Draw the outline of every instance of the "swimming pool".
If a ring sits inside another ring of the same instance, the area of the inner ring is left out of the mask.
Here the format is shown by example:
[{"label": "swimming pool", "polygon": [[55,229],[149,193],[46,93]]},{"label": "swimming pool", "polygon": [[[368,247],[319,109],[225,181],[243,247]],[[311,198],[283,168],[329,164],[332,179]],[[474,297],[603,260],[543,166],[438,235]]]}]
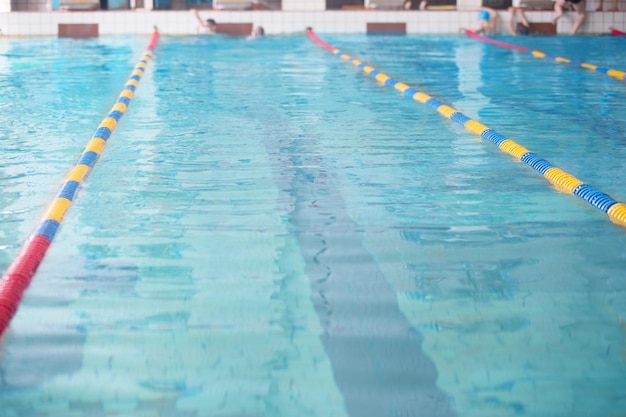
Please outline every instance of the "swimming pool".
[{"label": "swimming pool", "polygon": [[[302,36],[269,37],[257,43],[225,38],[163,37],[128,110],[81,189],[6,334],[0,359],[0,406],[10,416],[497,416],[617,416],[626,413],[625,274],[625,230],[578,198],[553,189],[541,175],[428,108],[363,75]],[[625,83],[600,74],[542,60],[461,37],[394,37],[326,36],[333,45],[479,120],[614,198],[625,202]],[[86,41],[47,39],[1,40],[0,61],[2,139],[0,263],[4,271],[34,227],[94,130],[110,108],[144,48],[145,38],[109,37]],[[622,40],[604,37],[503,38],[557,55],[625,70]]]}]

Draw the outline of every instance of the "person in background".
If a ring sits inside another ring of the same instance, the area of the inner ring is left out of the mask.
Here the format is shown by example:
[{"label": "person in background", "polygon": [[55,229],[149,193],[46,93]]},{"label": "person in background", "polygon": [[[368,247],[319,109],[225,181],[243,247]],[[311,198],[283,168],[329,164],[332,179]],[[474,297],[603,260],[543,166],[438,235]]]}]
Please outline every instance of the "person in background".
[{"label": "person in background", "polygon": [[[418,1],[406,0],[403,6],[404,9],[407,10],[413,9],[413,5],[418,3],[416,2]],[[427,5],[427,0],[423,0],[419,1],[419,10],[425,10]]]},{"label": "person in background", "polygon": [[472,30],[476,33],[494,34],[496,30],[497,18],[498,16],[496,10],[486,7],[481,7],[478,12],[478,27]]},{"label": "person in background", "polygon": [[195,33],[208,34],[213,34],[217,33],[217,24],[215,20],[211,19],[202,20],[197,9],[192,8],[190,10],[194,15],[198,22],[198,26]]},{"label": "person in background", "polygon": [[563,14],[563,7],[568,3],[570,7],[576,11],[576,18],[571,33],[575,34],[584,22],[586,15],[586,0],[556,0],[554,5],[555,15],[552,23],[556,25],[557,21]]},{"label": "person in background", "polygon": [[250,40],[260,38],[264,36],[265,36],[265,31],[263,27],[261,26],[254,26],[250,34],[247,38],[247,40]]},{"label": "person in background", "polygon": [[[513,35],[527,35],[530,31],[530,26],[528,21],[525,15],[524,10],[521,6],[521,0],[513,0],[512,5],[509,9],[509,32]],[[522,24],[522,26],[515,28],[515,17],[517,14],[519,16]]]}]

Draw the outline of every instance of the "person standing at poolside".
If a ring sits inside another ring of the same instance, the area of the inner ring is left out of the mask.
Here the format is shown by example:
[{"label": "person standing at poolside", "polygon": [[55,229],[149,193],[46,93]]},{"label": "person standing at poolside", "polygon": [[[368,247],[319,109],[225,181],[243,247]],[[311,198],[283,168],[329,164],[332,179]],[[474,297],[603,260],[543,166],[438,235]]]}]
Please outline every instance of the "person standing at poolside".
[{"label": "person standing at poolside", "polygon": [[[414,5],[418,3],[417,1],[407,0],[406,0],[403,5],[403,9],[408,10],[414,9]],[[426,10],[427,2],[427,0],[422,0],[420,1],[419,2],[418,9],[421,10]]]},{"label": "person standing at poolside", "polygon": [[554,5],[555,15],[552,23],[556,25],[557,21],[563,14],[563,7],[568,3],[576,12],[576,18],[571,33],[575,34],[584,22],[586,15],[586,0],[556,0]]},{"label": "person standing at poolside", "polygon": [[217,24],[214,19],[210,19],[202,20],[197,9],[193,8],[189,10],[194,14],[194,15],[199,24],[196,30],[196,33],[207,34],[217,34]]},{"label": "person standing at poolside", "polygon": [[[512,7],[509,8],[509,25],[508,23],[509,32],[513,35],[521,34],[524,35],[528,34],[530,31],[530,26],[528,21],[525,15],[524,10],[521,6],[521,0],[512,0]],[[521,21],[522,25],[518,28],[514,28],[515,18],[516,15],[518,15]]]}]

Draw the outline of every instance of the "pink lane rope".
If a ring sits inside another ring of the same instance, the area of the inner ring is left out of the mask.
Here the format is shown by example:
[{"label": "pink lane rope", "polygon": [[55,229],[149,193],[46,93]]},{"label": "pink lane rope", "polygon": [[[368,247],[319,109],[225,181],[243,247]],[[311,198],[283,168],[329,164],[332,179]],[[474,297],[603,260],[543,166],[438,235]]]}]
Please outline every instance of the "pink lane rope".
[{"label": "pink lane rope", "polygon": [[335,50],[335,48],[318,37],[313,31],[311,27],[307,27],[309,28],[306,28],[306,33],[309,38],[317,44],[327,49],[331,52]]},{"label": "pink lane rope", "polygon": [[528,48],[520,46],[499,41],[483,36],[468,29],[465,29],[465,33],[468,37],[488,43],[490,43],[504,48],[517,50],[524,52],[528,52],[529,50]]}]

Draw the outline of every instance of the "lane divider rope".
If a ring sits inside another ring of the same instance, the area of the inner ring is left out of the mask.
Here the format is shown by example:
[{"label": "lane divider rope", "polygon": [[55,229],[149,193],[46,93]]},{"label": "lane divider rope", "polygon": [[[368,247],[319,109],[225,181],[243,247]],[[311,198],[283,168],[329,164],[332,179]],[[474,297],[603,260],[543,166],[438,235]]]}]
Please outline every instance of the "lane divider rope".
[{"label": "lane divider rope", "polygon": [[541,58],[559,63],[569,64],[601,73],[620,80],[626,80],[626,72],[614,69],[607,68],[587,63],[570,60],[571,59],[555,56],[551,56],[543,52],[520,46],[495,40],[481,35],[465,28],[465,34],[470,38],[495,45],[507,49],[514,49],[523,52],[528,53],[537,58]]},{"label": "lane divider rope", "polygon": [[611,221],[620,226],[626,227],[626,204],[615,200],[611,196],[599,191],[568,173],[554,166],[549,162],[528,149],[481,123],[468,117],[459,111],[416,89],[396,80],[368,65],[356,59],[327,43],[318,37],[311,28],[307,28],[306,33],[310,39],[343,60],[347,61],[385,85],[393,87],[403,93],[405,97],[411,98],[437,110],[440,114],[464,127],[465,129],[498,146],[500,150],[516,158],[544,176],[557,190],[572,194],[582,199],[595,208],[608,215]]},{"label": "lane divider rope", "polygon": [[610,30],[611,35],[614,36],[626,36],[626,32],[621,31],[617,29],[611,27]]},{"label": "lane divider rope", "polygon": [[16,257],[0,280],[0,338],[3,335],[20,304],[23,294],[29,285],[48,249],[66,213],[75,197],[81,183],[95,163],[118,122],[125,113],[148,63],[151,59],[159,38],[159,31],[155,28],[148,45],[141,59],[136,65],[118,98],[107,116],[99,125],[75,165],[67,174],[64,182],[36,229],[22,246]]}]

